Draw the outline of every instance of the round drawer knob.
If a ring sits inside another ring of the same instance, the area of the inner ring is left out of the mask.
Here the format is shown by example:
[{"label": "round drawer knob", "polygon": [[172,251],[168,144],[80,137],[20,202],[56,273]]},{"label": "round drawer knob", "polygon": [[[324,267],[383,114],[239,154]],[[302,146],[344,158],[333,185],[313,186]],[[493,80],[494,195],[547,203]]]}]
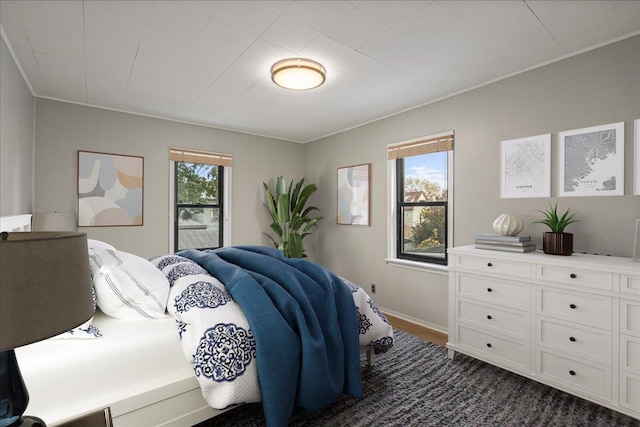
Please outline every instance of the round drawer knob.
[{"label": "round drawer knob", "polygon": [[577,278],[577,275],[573,273],[571,273],[570,276],[570,278],[574,279]]},{"label": "round drawer knob", "polygon": [[569,373],[570,375],[575,376],[576,374],[576,372],[572,370],[570,370]]},{"label": "round drawer knob", "polygon": [[491,320],[492,318],[492,316],[491,315],[487,315],[487,319]]},{"label": "round drawer knob", "polygon": [[571,304],[569,305],[571,309],[576,309],[577,306],[575,304]]},{"label": "round drawer knob", "polygon": [[491,343],[487,343],[486,346],[490,348],[492,347],[492,344]]},{"label": "round drawer knob", "polygon": [[494,265],[490,262],[488,263],[487,264],[488,267],[492,267]]},{"label": "round drawer knob", "polygon": [[492,288],[487,288],[487,292],[492,292]]},{"label": "round drawer knob", "polygon": [[571,337],[568,339],[572,342],[576,342],[576,338],[575,337]]}]

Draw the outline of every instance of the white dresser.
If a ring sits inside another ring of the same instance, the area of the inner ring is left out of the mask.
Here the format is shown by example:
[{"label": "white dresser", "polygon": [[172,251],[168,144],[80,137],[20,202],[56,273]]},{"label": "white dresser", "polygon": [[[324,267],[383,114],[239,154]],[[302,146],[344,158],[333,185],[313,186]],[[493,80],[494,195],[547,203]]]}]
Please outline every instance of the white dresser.
[{"label": "white dresser", "polygon": [[629,258],[590,255],[554,256],[537,251],[524,254],[477,249],[473,245],[449,249],[449,355],[452,359],[457,351],[640,419],[640,263],[635,263]]}]

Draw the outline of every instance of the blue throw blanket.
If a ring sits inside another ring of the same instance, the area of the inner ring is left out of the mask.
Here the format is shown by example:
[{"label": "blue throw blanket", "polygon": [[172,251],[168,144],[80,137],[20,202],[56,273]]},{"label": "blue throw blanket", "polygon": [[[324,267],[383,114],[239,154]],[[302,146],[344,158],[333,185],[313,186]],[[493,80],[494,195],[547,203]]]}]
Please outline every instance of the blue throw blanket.
[{"label": "blue throw blanket", "polygon": [[265,418],[269,427],[287,426],[295,409],[307,414],[315,412],[337,401],[344,393],[357,397],[362,397],[360,366],[358,324],[355,304],[350,291],[337,276],[321,266],[305,260],[285,258],[278,249],[256,246],[236,246],[209,251],[187,250],[177,253],[198,263],[221,281],[246,315],[256,341],[256,358]]}]

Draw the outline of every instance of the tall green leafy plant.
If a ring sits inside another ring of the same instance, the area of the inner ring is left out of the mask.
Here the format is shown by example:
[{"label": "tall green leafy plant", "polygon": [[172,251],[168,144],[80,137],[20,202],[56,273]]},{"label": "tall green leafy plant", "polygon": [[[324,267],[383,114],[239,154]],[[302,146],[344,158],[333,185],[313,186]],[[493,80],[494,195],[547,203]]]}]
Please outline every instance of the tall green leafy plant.
[{"label": "tall green leafy plant", "polygon": [[315,211],[320,212],[316,206],[305,207],[309,198],[317,189],[316,184],[309,184],[303,187],[304,183],[304,177],[295,183],[292,180],[288,187],[284,178],[280,175],[276,180],[276,186],[273,192],[267,184],[263,182],[266,195],[266,207],[272,219],[270,226],[276,236],[275,240],[270,234],[265,233],[277,248],[283,251],[284,255],[291,258],[302,258],[306,257],[303,245],[303,238],[312,233],[310,231],[323,217],[312,217],[311,214]]}]

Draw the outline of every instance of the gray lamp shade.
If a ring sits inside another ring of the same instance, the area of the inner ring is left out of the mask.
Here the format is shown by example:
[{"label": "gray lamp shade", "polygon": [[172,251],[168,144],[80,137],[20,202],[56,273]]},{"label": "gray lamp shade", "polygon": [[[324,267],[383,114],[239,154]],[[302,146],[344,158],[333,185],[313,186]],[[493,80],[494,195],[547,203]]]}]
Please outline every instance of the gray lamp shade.
[{"label": "gray lamp shade", "polygon": [[69,212],[37,212],[33,214],[32,219],[31,231],[77,231],[77,223],[75,213]]},{"label": "gray lamp shade", "polygon": [[86,234],[77,232],[17,232],[13,233],[3,233],[0,242],[0,351],[5,351],[51,337],[72,329],[89,319],[94,313],[94,308]]}]

